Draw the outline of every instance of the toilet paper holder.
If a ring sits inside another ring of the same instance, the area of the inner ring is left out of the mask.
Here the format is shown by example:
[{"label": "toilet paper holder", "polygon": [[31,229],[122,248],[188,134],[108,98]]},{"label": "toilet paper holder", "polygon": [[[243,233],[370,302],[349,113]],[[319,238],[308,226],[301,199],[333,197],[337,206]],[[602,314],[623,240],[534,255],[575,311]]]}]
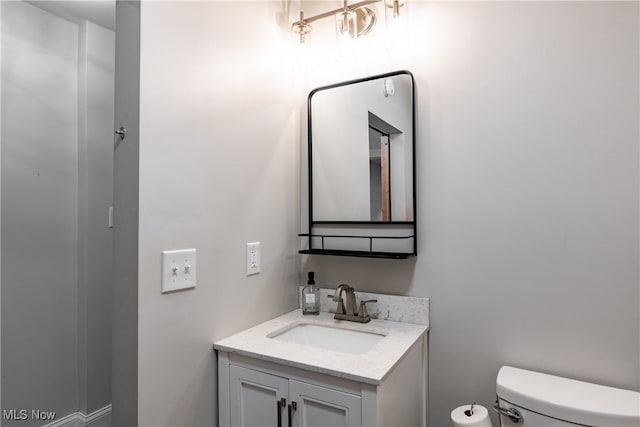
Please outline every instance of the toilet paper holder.
[{"label": "toilet paper holder", "polygon": [[474,413],[474,407],[476,404],[476,402],[473,402],[470,407],[470,409],[464,411],[464,414],[469,417],[473,415]]},{"label": "toilet paper holder", "polygon": [[508,417],[509,419],[515,423],[517,423],[522,419],[522,415],[521,414],[517,409],[513,408],[506,409],[499,406],[499,402],[498,397],[496,397],[496,401],[494,406],[493,407],[497,412]]}]

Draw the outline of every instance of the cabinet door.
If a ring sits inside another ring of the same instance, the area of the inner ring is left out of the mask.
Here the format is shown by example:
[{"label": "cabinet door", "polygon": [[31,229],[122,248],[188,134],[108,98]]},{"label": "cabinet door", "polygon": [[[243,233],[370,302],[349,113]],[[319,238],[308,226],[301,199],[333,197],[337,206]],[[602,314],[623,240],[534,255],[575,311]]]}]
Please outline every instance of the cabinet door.
[{"label": "cabinet door", "polygon": [[286,408],[285,404],[281,408],[277,405],[283,399],[287,399],[288,379],[236,366],[231,364],[230,369],[230,420],[231,426],[248,427],[274,427],[279,426],[279,418],[282,426],[287,426],[288,421]]},{"label": "cabinet door", "polygon": [[292,405],[295,401],[295,410],[292,414],[293,425],[300,427],[337,427],[341,426],[350,427],[361,427],[362,421],[361,397],[356,395],[326,388],[294,380],[289,380],[289,394]]}]

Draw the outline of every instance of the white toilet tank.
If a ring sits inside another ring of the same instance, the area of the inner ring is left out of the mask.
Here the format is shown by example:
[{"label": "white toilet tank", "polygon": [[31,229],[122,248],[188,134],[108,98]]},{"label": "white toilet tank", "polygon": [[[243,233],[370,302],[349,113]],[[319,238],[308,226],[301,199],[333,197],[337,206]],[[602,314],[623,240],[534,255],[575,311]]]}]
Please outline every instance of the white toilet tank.
[{"label": "white toilet tank", "polygon": [[558,426],[629,427],[640,427],[640,393],[633,391],[614,388],[516,368],[505,366],[499,370],[496,383],[501,427],[554,427]]}]

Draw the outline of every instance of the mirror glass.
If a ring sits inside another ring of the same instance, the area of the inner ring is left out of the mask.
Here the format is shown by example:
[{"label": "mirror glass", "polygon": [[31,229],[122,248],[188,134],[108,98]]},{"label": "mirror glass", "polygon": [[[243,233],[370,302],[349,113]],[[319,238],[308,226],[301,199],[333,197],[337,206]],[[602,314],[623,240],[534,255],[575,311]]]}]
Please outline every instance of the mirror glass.
[{"label": "mirror glass", "polygon": [[311,222],[412,222],[414,218],[414,146],[413,77],[408,71],[402,71],[383,75],[341,83],[316,89],[309,96],[309,123]]}]

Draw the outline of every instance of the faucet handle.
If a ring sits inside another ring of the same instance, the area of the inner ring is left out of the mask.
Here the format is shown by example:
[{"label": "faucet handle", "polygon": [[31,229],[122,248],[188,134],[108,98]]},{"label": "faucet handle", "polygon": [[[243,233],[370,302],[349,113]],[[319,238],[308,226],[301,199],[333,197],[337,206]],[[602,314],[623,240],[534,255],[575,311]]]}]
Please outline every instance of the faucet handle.
[{"label": "faucet handle", "polygon": [[377,299],[370,299],[372,300],[368,300],[360,301],[360,304],[358,316],[363,318],[369,316],[366,306],[367,303],[373,303],[377,302]]},{"label": "faucet handle", "polygon": [[[342,298],[340,298],[337,305],[335,312],[337,314],[345,314],[345,312],[344,303]],[[333,295],[327,295],[327,297],[335,300]]]}]

